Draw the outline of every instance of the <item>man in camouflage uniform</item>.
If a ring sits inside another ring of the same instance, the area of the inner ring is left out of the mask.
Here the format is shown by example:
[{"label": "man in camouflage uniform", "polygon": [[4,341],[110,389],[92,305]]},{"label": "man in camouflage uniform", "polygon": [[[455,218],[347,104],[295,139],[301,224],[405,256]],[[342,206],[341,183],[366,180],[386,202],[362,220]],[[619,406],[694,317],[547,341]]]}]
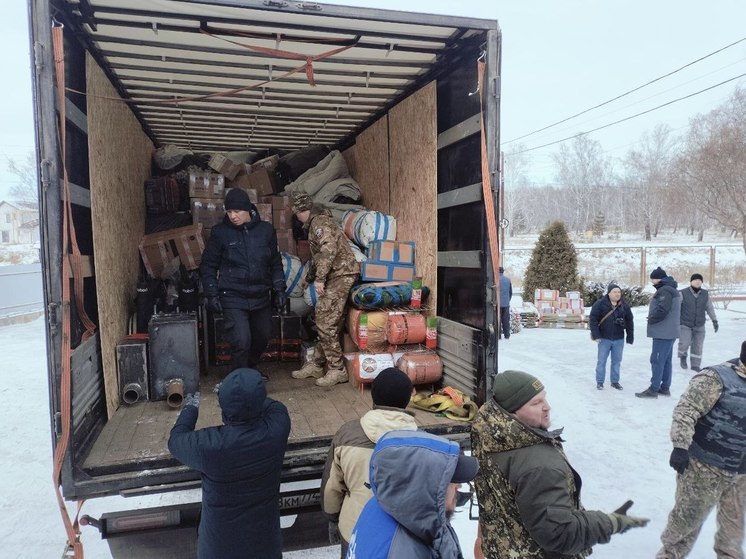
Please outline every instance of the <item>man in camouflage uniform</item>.
[{"label": "man in camouflage uniform", "polygon": [[[314,206],[312,199],[307,193],[295,194],[292,211],[303,224],[308,233],[312,257],[312,264],[305,279],[307,283],[314,282],[318,299],[315,309],[316,324],[319,340],[312,359],[299,370],[293,371],[292,377],[298,379],[314,377],[318,386],[330,386],[348,381],[348,376],[342,360],[342,349],[339,336],[343,322],[346,302],[351,287],[359,279],[360,267],[343,232],[332,218],[330,212]],[[328,364],[326,375],[323,367]]]},{"label": "man in camouflage uniform", "polygon": [[480,511],[479,524],[482,554],[489,559],[548,559],[553,558],[578,559],[587,557],[596,543],[607,543],[613,534],[624,532],[630,528],[645,526],[649,520],[627,515],[631,500],[611,513],[583,510],[580,501],[581,478],[569,463],[561,444],[561,429],[550,431],[550,408],[542,382],[528,373],[517,371],[506,371],[496,376],[493,386],[493,396],[480,408],[471,430],[472,450],[481,465],[475,481]]},{"label": "man in camouflage uniform", "polygon": [[739,358],[706,368],[693,377],[674,410],[671,437],[674,446],[669,463],[678,472],[675,504],[661,538],[663,545],[655,559],[680,559],[687,556],[712,508],[717,505],[717,528],[714,547],[717,559],[744,559],[744,512],[746,508],[746,341],[743,341]]}]

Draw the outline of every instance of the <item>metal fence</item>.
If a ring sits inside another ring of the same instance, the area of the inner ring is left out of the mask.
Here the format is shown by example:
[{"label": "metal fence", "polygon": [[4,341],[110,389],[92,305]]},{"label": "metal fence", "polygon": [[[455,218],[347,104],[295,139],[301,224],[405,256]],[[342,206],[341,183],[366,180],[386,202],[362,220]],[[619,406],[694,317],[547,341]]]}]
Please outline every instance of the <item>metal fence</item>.
[{"label": "metal fence", "polygon": [[43,310],[43,293],[41,267],[39,263],[31,264],[7,266],[0,266],[0,319],[7,319],[38,313]]}]

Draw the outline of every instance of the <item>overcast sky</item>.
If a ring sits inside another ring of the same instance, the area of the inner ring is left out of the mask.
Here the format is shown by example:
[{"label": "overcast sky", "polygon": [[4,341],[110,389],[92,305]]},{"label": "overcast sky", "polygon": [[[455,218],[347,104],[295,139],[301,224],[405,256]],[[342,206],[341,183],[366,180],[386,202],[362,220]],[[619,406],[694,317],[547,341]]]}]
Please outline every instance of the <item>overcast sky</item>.
[{"label": "overcast sky", "polygon": [[[410,10],[499,20],[503,35],[502,98],[502,149],[509,154],[518,143],[510,141],[617,96],[746,37],[746,3],[742,0],[714,0],[708,3],[690,0],[572,0],[438,1],[349,0],[330,3],[396,9],[405,6]],[[541,133],[520,140],[529,149],[625,118],[746,73],[746,40],[620,100]],[[7,158],[22,159],[34,146],[26,1],[12,0],[4,4],[5,24],[0,40],[4,83],[0,91],[2,122],[0,129],[0,200],[7,197],[7,191],[14,178],[7,173]],[[638,141],[642,133],[663,121],[682,134],[691,116],[709,111],[725,99],[739,83],[743,87],[746,79],[742,78],[620,124],[592,133],[609,155],[620,158]],[[555,180],[551,157],[560,146],[554,145],[531,152],[531,179],[541,183]]]}]

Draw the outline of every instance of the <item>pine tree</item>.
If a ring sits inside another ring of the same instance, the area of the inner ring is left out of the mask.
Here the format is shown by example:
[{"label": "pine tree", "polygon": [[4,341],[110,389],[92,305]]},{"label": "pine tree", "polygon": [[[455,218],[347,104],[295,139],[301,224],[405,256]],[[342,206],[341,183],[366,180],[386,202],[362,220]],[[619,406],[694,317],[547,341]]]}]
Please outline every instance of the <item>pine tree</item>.
[{"label": "pine tree", "polygon": [[564,223],[557,221],[551,224],[541,233],[535,246],[524,278],[523,287],[524,300],[533,300],[535,289],[541,288],[558,290],[562,293],[571,290],[579,290],[581,285],[577,270],[577,254],[574,246],[570,239]]},{"label": "pine tree", "polygon": [[600,211],[596,214],[592,227],[592,231],[595,236],[601,236],[604,234],[605,226],[605,216],[604,212]]}]

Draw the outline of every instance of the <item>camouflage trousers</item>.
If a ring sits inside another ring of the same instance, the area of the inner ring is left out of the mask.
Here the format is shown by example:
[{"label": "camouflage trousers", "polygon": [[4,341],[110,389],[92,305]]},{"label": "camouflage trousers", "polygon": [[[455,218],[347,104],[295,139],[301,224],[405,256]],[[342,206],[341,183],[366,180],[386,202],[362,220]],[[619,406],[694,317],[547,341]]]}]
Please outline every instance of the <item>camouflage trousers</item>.
[{"label": "camouflage trousers", "polygon": [[324,294],[319,296],[315,309],[315,317],[319,340],[314,353],[313,362],[320,367],[328,363],[328,369],[344,369],[344,364],[342,358],[342,349],[339,337],[344,319],[345,308],[350,288],[358,280],[358,275],[345,275],[328,280],[325,284]]},{"label": "camouflage trousers", "polygon": [[663,546],[657,554],[655,559],[683,559],[687,556],[694,544],[704,522],[713,507],[717,506],[717,528],[714,547],[717,559],[744,559],[744,514],[746,506],[746,474],[735,474],[708,466],[693,458],[684,473],[677,476],[676,502],[669,516],[668,523],[661,536]]}]

